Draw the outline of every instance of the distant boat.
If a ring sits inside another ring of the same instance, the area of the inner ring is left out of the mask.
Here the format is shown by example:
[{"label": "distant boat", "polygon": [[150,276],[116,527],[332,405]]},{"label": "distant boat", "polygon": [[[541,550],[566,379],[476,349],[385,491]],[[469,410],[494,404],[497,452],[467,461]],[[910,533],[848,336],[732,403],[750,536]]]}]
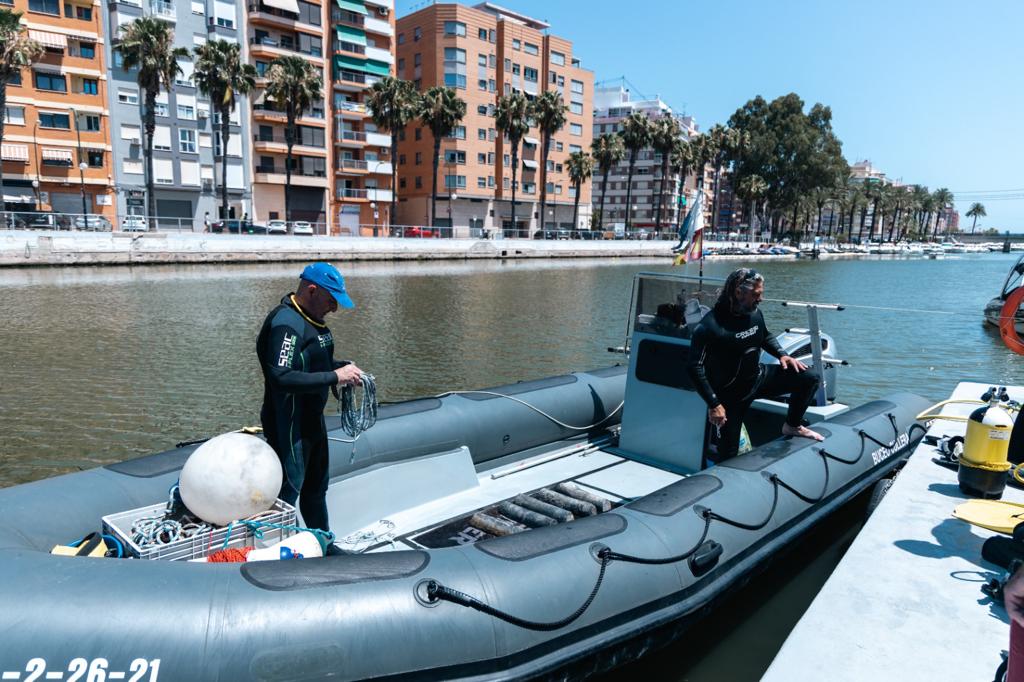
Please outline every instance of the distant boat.
[{"label": "distant boat", "polygon": [[[1024,284],[1024,255],[1022,255],[1009,271],[999,296],[992,299],[985,305],[984,316],[986,322],[998,327],[1003,306],[1008,297],[1017,289]],[[1024,312],[1018,310],[1015,314],[1015,327],[1018,334],[1024,334]]]}]

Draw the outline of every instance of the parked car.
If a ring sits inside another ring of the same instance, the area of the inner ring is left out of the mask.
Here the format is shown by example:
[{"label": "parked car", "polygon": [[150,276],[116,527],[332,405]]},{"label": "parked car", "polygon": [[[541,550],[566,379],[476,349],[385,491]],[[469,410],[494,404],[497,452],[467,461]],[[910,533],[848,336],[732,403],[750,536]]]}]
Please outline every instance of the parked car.
[{"label": "parked car", "polygon": [[112,227],[109,221],[103,216],[95,214],[90,214],[85,216],[79,215],[75,217],[73,223],[75,228],[79,230],[106,231],[110,231]]},{"label": "parked car", "polygon": [[437,228],[414,226],[405,226],[402,231],[402,236],[408,238],[439,238],[441,235],[440,230]]},{"label": "parked car", "polygon": [[540,240],[554,240],[557,238],[557,234],[555,230],[548,229],[543,231],[537,230],[533,235],[533,239]]},{"label": "parked car", "polygon": [[292,224],[292,233],[296,235],[310,236],[314,235],[314,230],[312,224],[306,221],[294,221]]},{"label": "parked car", "polygon": [[143,232],[148,231],[148,224],[144,217],[139,215],[127,215],[122,220],[120,231],[133,232]]},{"label": "parked car", "polygon": [[227,232],[231,234],[268,234],[268,227],[264,225],[256,224],[246,221],[234,219],[215,221],[211,226],[212,233],[222,233]]},{"label": "parked car", "polygon": [[268,221],[267,228],[268,234],[287,234],[287,225],[285,221],[276,219]]},{"label": "parked car", "polygon": [[30,213],[22,214],[21,218],[26,228],[33,229],[60,229],[60,223],[57,214],[49,212],[36,212]]}]

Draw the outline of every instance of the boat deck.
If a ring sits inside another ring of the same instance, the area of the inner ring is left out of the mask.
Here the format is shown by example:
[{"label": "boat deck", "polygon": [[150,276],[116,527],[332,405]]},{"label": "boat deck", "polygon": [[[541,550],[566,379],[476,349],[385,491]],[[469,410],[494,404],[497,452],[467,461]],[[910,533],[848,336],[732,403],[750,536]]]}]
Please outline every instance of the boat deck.
[{"label": "boat deck", "polygon": [[[981,558],[982,542],[996,534],[952,517],[953,508],[968,498],[957,487],[957,472],[932,462],[936,449],[922,440],[883,500],[791,634],[764,677],[765,681],[830,680],[835,682],[873,680],[992,680],[1009,640],[1009,621],[1001,603],[994,603],[979,590],[989,579],[1003,576],[1005,571]],[[978,399],[989,385],[963,381],[950,396],[957,399]],[[965,423],[939,419],[931,424],[930,435],[964,434]],[[948,404],[941,413],[965,416],[978,406]],[[1002,500],[1024,502],[1023,490],[1007,486]],[[1024,387],[1007,387],[1012,400],[1024,401]]]}]

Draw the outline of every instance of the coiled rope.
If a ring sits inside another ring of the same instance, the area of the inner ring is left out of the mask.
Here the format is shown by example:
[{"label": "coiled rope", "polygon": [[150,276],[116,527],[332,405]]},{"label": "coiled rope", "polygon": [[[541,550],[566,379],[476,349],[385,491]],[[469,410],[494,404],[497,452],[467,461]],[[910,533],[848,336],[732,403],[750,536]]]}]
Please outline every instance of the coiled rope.
[{"label": "coiled rope", "polygon": [[[729,518],[705,507],[693,507],[704,520],[703,530],[695,544],[684,552],[673,556],[659,558],[643,557],[616,552],[607,546],[597,552],[599,571],[595,584],[585,601],[573,612],[564,618],[554,621],[535,621],[519,617],[491,606],[472,596],[444,585],[435,580],[429,580],[426,584],[427,602],[432,603],[443,600],[476,610],[522,628],[539,631],[551,631],[567,626],[583,615],[593,602],[604,580],[608,565],[613,561],[650,565],[668,564],[689,559],[704,545],[709,534],[712,521],[717,521],[743,530],[756,531],[768,525],[773,517],[779,501],[779,489],[783,488],[806,503],[813,504],[824,499],[827,494],[830,472],[828,459],[849,465],[857,464],[866,452],[866,445],[869,440],[889,449],[894,448],[899,440],[900,434],[894,414],[886,413],[895,431],[893,442],[886,444],[862,430],[857,430],[861,440],[860,451],[856,457],[847,459],[829,453],[823,448],[811,448],[815,453],[821,456],[825,469],[824,481],[821,493],[816,497],[807,496],[784,481],[775,473],[766,472],[765,476],[773,488],[773,499],[769,510],[763,520],[751,523]],[[907,431],[908,439],[916,426],[924,433],[926,428],[915,423]]]},{"label": "coiled rope", "polygon": [[338,412],[341,422],[341,428],[353,440],[337,439],[330,439],[342,442],[354,443],[361,433],[371,428],[376,423],[379,405],[375,380],[372,374],[360,373],[360,379],[363,392],[360,400],[356,403],[356,387],[351,385],[342,386],[338,400]]}]

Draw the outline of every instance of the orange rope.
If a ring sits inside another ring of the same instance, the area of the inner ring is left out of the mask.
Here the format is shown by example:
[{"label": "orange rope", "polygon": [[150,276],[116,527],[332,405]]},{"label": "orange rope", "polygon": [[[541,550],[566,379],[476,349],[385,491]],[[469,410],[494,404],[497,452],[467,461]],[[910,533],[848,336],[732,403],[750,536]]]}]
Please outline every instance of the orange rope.
[{"label": "orange rope", "polygon": [[234,563],[246,562],[248,553],[254,549],[253,547],[244,547],[240,548],[230,548],[218,551],[211,554],[207,557],[207,562],[236,562]]}]

